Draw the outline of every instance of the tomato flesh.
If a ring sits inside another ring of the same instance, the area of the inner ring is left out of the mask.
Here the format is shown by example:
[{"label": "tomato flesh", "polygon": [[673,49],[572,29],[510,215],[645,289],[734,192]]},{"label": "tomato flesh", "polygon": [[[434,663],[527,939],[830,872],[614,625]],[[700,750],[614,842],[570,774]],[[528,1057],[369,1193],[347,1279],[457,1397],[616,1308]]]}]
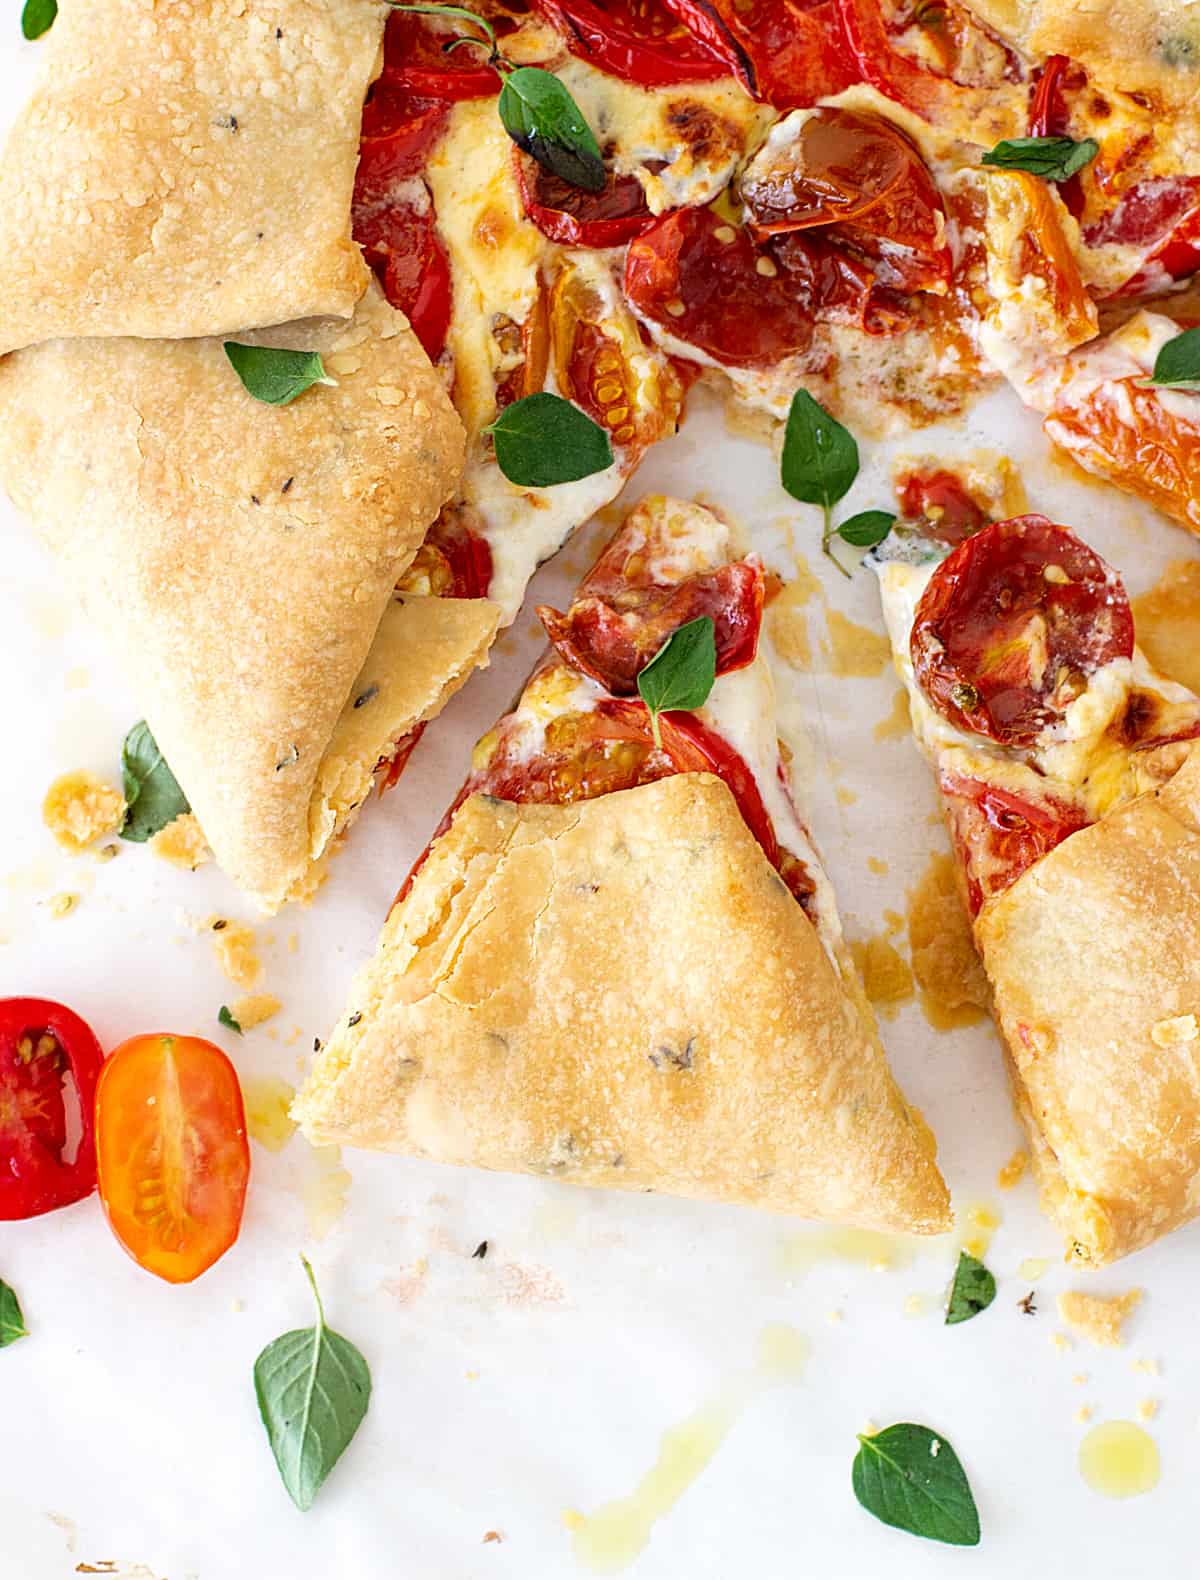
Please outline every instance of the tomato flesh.
[{"label": "tomato flesh", "polygon": [[1089,825],[1085,811],[1049,795],[1037,801],[963,775],[944,774],[940,784],[956,854],[966,875],[970,915],[977,916],[984,903],[1012,886],[1020,875],[1072,834]]},{"label": "tomato flesh", "polygon": [[[90,1194],[96,1184],[94,1092],[104,1054],[90,1028],[79,1016],[55,1001],[14,997],[0,1000],[0,1220],[26,1219],[70,1204]],[[69,1158],[68,1090],[77,1105],[80,1132],[73,1158]]]},{"label": "tomato flesh", "polygon": [[1009,745],[1031,745],[1060,718],[1094,672],[1112,660],[1133,655],[1133,621],[1122,583],[1110,567],[1069,531],[1040,516],[1030,515],[988,525],[958,546],[936,570],[917,607],[910,647],[916,677],[930,703],[957,727]]},{"label": "tomato flesh", "polygon": [[929,472],[913,471],[898,480],[897,493],[901,514],[905,519],[922,521],[924,534],[948,546],[956,546],[988,523],[989,516],[970,495],[958,475],[945,469]]},{"label": "tomato flesh", "polygon": [[101,1199],[112,1230],[123,1247],[141,1267],[170,1283],[191,1282],[210,1267],[234,1244],[239,1234],[250,1165],[242,1096],[234,1066],[220,1049],[205,1039],[157,1034],[134,1037],[115,1050],[103,1068],[96,1092],[97,1161]]},{"label": "tomato flesh", "polygon": [[1200,176],[1171,176],[1146,179],[1130,188],[1111,211],[1084,232],[1084,242],[1091,247],[1111,243],[1137,247],[1143,254],[1141,265],[1113,294],[1119,296],[1135,295],[1153,287],[1188,277],[1200,268]]},{"label": "tomato flesh", "polygon": [[[388,18],[384,36],[384,60],[381,81],[388,89],[399,90],[422,97],[454,102],[498,94],[502,85],[500,75],[486,63],[487,47],[478,31],[464,22],[460,34],[434,28],[431,17],[392,10]],[[481,38],[481,48],[463,46],[448,54],[443,47],[457,36]]]},{"label": "tomato flesh", "polygon": [[823,97],[842,91],[860,79],[848,49],[835,0],[664,0],[664,4],[694,35],[725,61],[726,67],[751,94],[781,110],[809,107]]},{"label": "tomato flesh", "polygon": [[[923,7],[896,5],[887,0],[837,0],[837,7],[853,61],[862,80],[932,122],[952,118],[957,111],[985,105],[1000,83],[1021,80],[1018,58],[963,7],[950,0],[936,0],[937,27],[922,24]],[[907,28],[922,27],[925,44],[935,46],[940,59],[929,65],[903,49],[899,42]],[[983,72],[975,72],[967,63],[984,62]]]},{"label": "tomato flesh", "polygon": [[430,361],[437,361],[445,347],[452,310],[452,280],[448,255],[438,233],[431,201],[399,194],[357,207],[354,212],[354,234],[370,267],[376,272],[390,304],[405,314]]},{"label": "tomato flesh", "polygon": [[534,0],[535,8],[557,28],[570,52],[600,70],[643,87],[667,87],[689,82],[714,80],[728,74],[726,61],[695,37],[657,0]]},{"label": "tomato flesh", "polygon": [[526,215],[549,239],[565,246],[605,248],[622,246],[655,223],[655,217],[649,209],[641,185],[633,175],[617,176],[607,171],[605,188],[599,193],[590,193],[563,180],[520,151],[514,150],[518,182]]}]

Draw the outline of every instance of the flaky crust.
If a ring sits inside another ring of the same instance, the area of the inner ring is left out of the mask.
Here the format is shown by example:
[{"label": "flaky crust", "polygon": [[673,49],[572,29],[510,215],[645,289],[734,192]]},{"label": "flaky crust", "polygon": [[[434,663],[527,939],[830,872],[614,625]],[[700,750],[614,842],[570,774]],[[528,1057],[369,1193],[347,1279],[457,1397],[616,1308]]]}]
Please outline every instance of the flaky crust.
[{"label": "flaky crust", "polygon": [[369,276],[350,234],[350,208],[365,91],[374,72],[386,11],[373,0],[60,0],[58,17],[42,44],[43,74],[9,135],[0,163],[0,352],[56,337],[110,335],[181,337],[216,334],[323,314],[348,317]]},{"label": "flaky crust", "polygon": [[441,383],[407,325],[372,287],[349,324],[332,320],[280,327],[254,339],[320,350],[337,387],[318,385],[282,409],[257,402],[243,389],[218,340],[152,341],[130,339],[61,341],[21,350],[0,362],[0,480],[58,558],[68,581],[111,639],[158,742],[186,792],[218,860],[233,879],[268,909],[277,906],[309,863],[308,809],[320,760],[373,641],[396,580],[460,475],[463,433]]},{"label": "flaky crust", "polygon": [[475,795],[464,804],[386,925],[378,951],[353,985],[349,1010],[318,1059],[294,1110],[310,1139],[409,1152],[447,1162],[546,1175],[569,1182],[712,1198],[892,1230],[934,1232],[950,1224],[947,1191],[936,1168],[932,1137],[898,1092],[872,1024],[847,992],[808,919],[762,854],[727,788],[712,775],[687,774],[569,806],[517,805]]},{"label": "flaky crust", "polygon": [[976,931],[1008,1050],[1019,1109],[1030,1132],[1045,1204],[1068,1238],[1070,1254],[1078,1262],[1100,1266],[1147,1244],[1195,1215],[1200,1206],[1200,1036],[1193,1016],[1200,1017],[1200,747],[1193,747],[1176,775],[1162,787],[1065,840],[983,910]]}]

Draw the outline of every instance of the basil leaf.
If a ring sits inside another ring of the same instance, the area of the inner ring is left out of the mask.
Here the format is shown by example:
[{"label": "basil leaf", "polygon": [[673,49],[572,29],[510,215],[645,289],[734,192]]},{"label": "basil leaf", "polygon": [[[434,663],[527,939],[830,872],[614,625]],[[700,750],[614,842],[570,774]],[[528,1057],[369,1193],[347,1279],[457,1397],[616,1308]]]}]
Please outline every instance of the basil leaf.
[{"label": "basil leaf", "polygon": [[28,1335],[17,1296],[10,1286],[0,1279],[0,1348],[5,1347]]},{"label": "basil leaf", "polygon": [[608,468],[614,461],[609,433],[573,404],[551,393],[539,392],[510,404],[484,432],[493,436],[497,462],[503,475],[518,486],[540,488],[576,481]]},{"label": "basil leaf", "polygon": [[860,1447],[852,1465],[852,1487],[860,1505],[884,1523],[921,1537],[961,1546],[975,1546],[981,1541],[977,1509],[964,1471],[949,1441],[924,1426],[901,1422],[873,1436],[858,1435]]},{"label": "basil leaf", "polygon": [[48,31],[56,19],[58,9],[57,0],[25,0],[21,18],[21,27],[24,38],[30,41],[38,39]]},{"label": "basil leaf", "polygon": [[353,1344],[327,1326],[311,1264],[300,1256],[318,1309],[315,1327],[285,1333],[263,1349],[253,1366],[256,1398],[283,1484],[299,1510],[309,1510],[322,1484],[354,1436],[365,1415],[371,1391],[371,1378],[365,1359]]},{"label": "basil leaf", "polygon": [[963,1251],[960,1255],[949,1297],[945,1318],[945,1325],[953,1325],[969,1320],[988,1308],[995,1298],[996,1286],[994,1277],[982,1262]]},{"label": "basil leaf", "polygon": [[1043,136],[1002,140],[982,156],[981,163],[986,166],[1023,171],[1053,182],[1065,181],[1094,159],[1099,150],[1098,142],[1090,137],[1079,141],[1066,136]]},{"label": "basil leaf", "polygon": [[126,814],[119,836],[132,842],[145,842],[180,815],[190,811],[189,804],[146,723],[142,720],[128,732],[122,747],[123,790],[126,803]]},{"label": "basil leaf", "polygon": [[221,1005],[217,1016],[219,1024],[241,1035],[243,1029],[227,1005]]},{"label": "basil leaf", "polygon": [[709,616],[700,616],[677,628],[637,676],[638,691],[650,714],[655,743],[660,749],[659,713],[670,710],[691,710],[703,706],[712,691],[716,676],[715,621]]},{"label": "basil leaf", "polygon": [[871,548],[885,540],[889,534],[896,519],[896,514],[880,510],[871,510],[858,513],[840,524],[835,532],[847,543],[857,547]]},{"label": "basil leaf", "polygon": [[781,480],[784,488],[793,498],[829,509],[842,498],[854,482],[859,470],[859,452],[853,436],[806,391],[801,388],[793,396],[787,420],[781,465]]},{"label": "basil leaf", "polygon": [[224,343],[225,353],[247,391],[257,400],[277,406],[287,405],[317,382],[334,383],[326,375],[320,354],[313,352],[247,345],[231,341]]},{"label": "basil leaf", "polygon": [[605,187],[605,171],[596,138],[566,87],[555,75],[537,67],[518,67],[507,74],[497,103],[501,121],[513,141],[546,169],[575,187],[599,194]]},{"label": "basil leaf", "polygon": [[1163,345],[1157,356],[1151,378],[1145,382],[1147,387],[1172,387],[1185,390],[1200,390],[1200,328],[1192,328],[1177,335]]}]

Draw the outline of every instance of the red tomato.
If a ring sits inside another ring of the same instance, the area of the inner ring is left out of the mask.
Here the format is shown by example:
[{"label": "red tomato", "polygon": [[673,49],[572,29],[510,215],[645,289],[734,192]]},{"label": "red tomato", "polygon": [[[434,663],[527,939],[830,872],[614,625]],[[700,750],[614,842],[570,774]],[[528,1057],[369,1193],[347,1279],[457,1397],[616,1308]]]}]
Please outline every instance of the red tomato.
[{"label": "red tomato", "polygon": [[806,107],[861,80],[849,53],[835,0],[662,0],[669,10],[700,40],[726,63],[727,69],[740,80],[748,92],[782,110]]},{"label": "red tomato", "polygon": [[373,95],[364,108],[363,126],[354,193],[355,208],[386,198],[397,182],[420,174],[444,130],[450,107],[445,101],[415,99],[406,94],[382,90]]},{"label": "red tomato", "polygon": [[827,106],[807,117],[794,140],[768,161],[762,153],[754,162],[760,172],[742,183],[741,191],[754,231],[760,236],[822,228],[872,260],[880,285],[906,292],[933,289],[944,292],[950,280],[952,260],[945,238],[945,209],[938,191],[917,149],[898,128],[881,116]]},{"label": "red tomato", "polygon": [[250,1164],[242,1096],[235,1068],[220,1049],[205,1039],[154,1034],[135,1037],[118,1046],[104,1065],[96,1092],[99,1193],[113,1232],[129,1255],[148,1271],[171,1283],[192,1282],[233,1245],[240,1229]]},{"label": "red tomato", "polygon": [[[96,1186],[94,1092],[104,1055],[92,1031],[82,1019],[57,1002],[28,998],[0,998],[0,1220],[26,1219],[75,1202],[89,1194]],[[72,1102],[80,1133],[71,1158],[69,1140],[68,1077]]]},{"label": "red tomato", "polygon": [[1112,659],[1133,655],[1133,621],[1127,597],[1115,571],[1067,529],[1035,514],[988,525],[958,546],[936,570],[917,607],[909,646],[916,676],[929,702],[958,727],[1009,745],[1032,745],[1084,689],[1089,676]]},{"label": "red tomato", "polygon": [[742,668],[754,661],[764,602],[764,574],[756,561],[739,561],[676,583],[631,585],[607,597],[582,591],[565,615],[543,605],[536,610],[554,646],[570,667],[596,680],[615,696],[634,696],[637,691],[637,677],[676,629],[706,614],[714,620],[718,675]]},{"label": "red tomato", "polygon": [[674,86],[684,82],[716,80],[729,72],[725,60],[692,35],[656,0],[534,0],[534,7],[558,29],[569,51],[598,69],[643,87]]},{"label": "red tomato", "polygon": [[642,187],[633,175],[617,176],[607,172],[605,189],[598,193],[586,192],[548,171],[528,156],[514,149],[517,178],[526,215],[548,238],[564,246],[601,248],[620,247],[655,223],[655,217],[649,210]]},{"label": "red tomato", "polygon": [[[989,98],[1001,82],[1022,80],[1018,57],[965,8],[949,0],[936,0],[936,6],[916,7],[887,0],[837,0],[837,7],[859,78],[934,123],[959,111],[987,110]],[[936,46],[941,56],[937,71],[900,47],[897,41],[910,27],[921,27],[925,47]],[[936,26],[922,20],[922,12],[936,14]]]},{"label": "red tomato", "polygon": [[1180,176],[1148,178],[1131,187],[1122,197],[1114,209],[1086,230],[1083,238],[1088,247],[1114,243],[1136,247],[1143,253],[1140,267],[1111,295],[1120,296],[1136,295],[1190,275],[1200,269],[1200,176]]},{"label": "red tomato", "polygon": [[[1086,75],[1064,55],[1051,55],[1034,78],[1027,135],[1034,137],[1069,135],[1071,118],[1066,96],[1067,89],[1077,90],[1086,84]],[[1070,213],[1077,219],[1082,215],[1086,200],[1080,171],[1057,185],[1058,193]]]},{"label": "red tomato", "polygon": [[[426,98],[453,102],[498,94],[502,85],[499,74],[487,64],[487,45],[477,30],[464,22],[459,33],[437,29],[429,16],[393,11],[388,18],[384,39],[384,61],[381,82],[388,87]],[[447,54],[444,47],[456,37],[480,37],[481,48],[462,46]]]},{"label": "red tomato", "polygon": [[960,478],[951,471],[937,470],[932,472],[910,472],[898,481],[896,490],[902,516],[914,520],[923,520],[926,535],[946,545],[956,546],[984,526],[989,518],[967,491]]},{"label": "red tomato", "polygon": [[965,776],[946,774],[940,779],[954,848],[966,875],[970,914],[974,918],[987,900],[1005,891],[1029,868],[1068,836],[1089,825],[1085,811],[1049,795],[1037,801]]},{"label": "red tomato", "polygon": [[436,220],[431,201],[399,194],[355,206],[352,231],[393,307],[404,313],[431,361],[437,361],[444,348],[451,318],[452,283],[449,259],[437,231]]}]

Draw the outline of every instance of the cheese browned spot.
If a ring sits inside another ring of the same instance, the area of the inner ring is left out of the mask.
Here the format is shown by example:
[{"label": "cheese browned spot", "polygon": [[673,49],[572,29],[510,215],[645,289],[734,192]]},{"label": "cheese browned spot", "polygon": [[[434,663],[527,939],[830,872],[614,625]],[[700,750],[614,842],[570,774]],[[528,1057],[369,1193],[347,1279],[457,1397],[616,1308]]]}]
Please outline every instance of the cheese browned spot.
[{"label": "cheese browned spot", "polygon": [[121,826],[125,811],[124,798],[120,791],[89,772],[80,770],[66,773],[56,778],[47,791],[42,808],[43,822],[63,849],[78,854],[99,837],[117,831]]},{"label": "cheese browned spot", "polygon": [[1075,1333],[1099,1347],[1119,1347],[1123,1342],[1122,1330],[1124,1324],[1142,1299],[1143,1291],[1138,1287],[1121,1295],[1113,1296],[1090,1295],[1079,1291],[1066,1291],[1057,1297],[1059,1316]]}]

